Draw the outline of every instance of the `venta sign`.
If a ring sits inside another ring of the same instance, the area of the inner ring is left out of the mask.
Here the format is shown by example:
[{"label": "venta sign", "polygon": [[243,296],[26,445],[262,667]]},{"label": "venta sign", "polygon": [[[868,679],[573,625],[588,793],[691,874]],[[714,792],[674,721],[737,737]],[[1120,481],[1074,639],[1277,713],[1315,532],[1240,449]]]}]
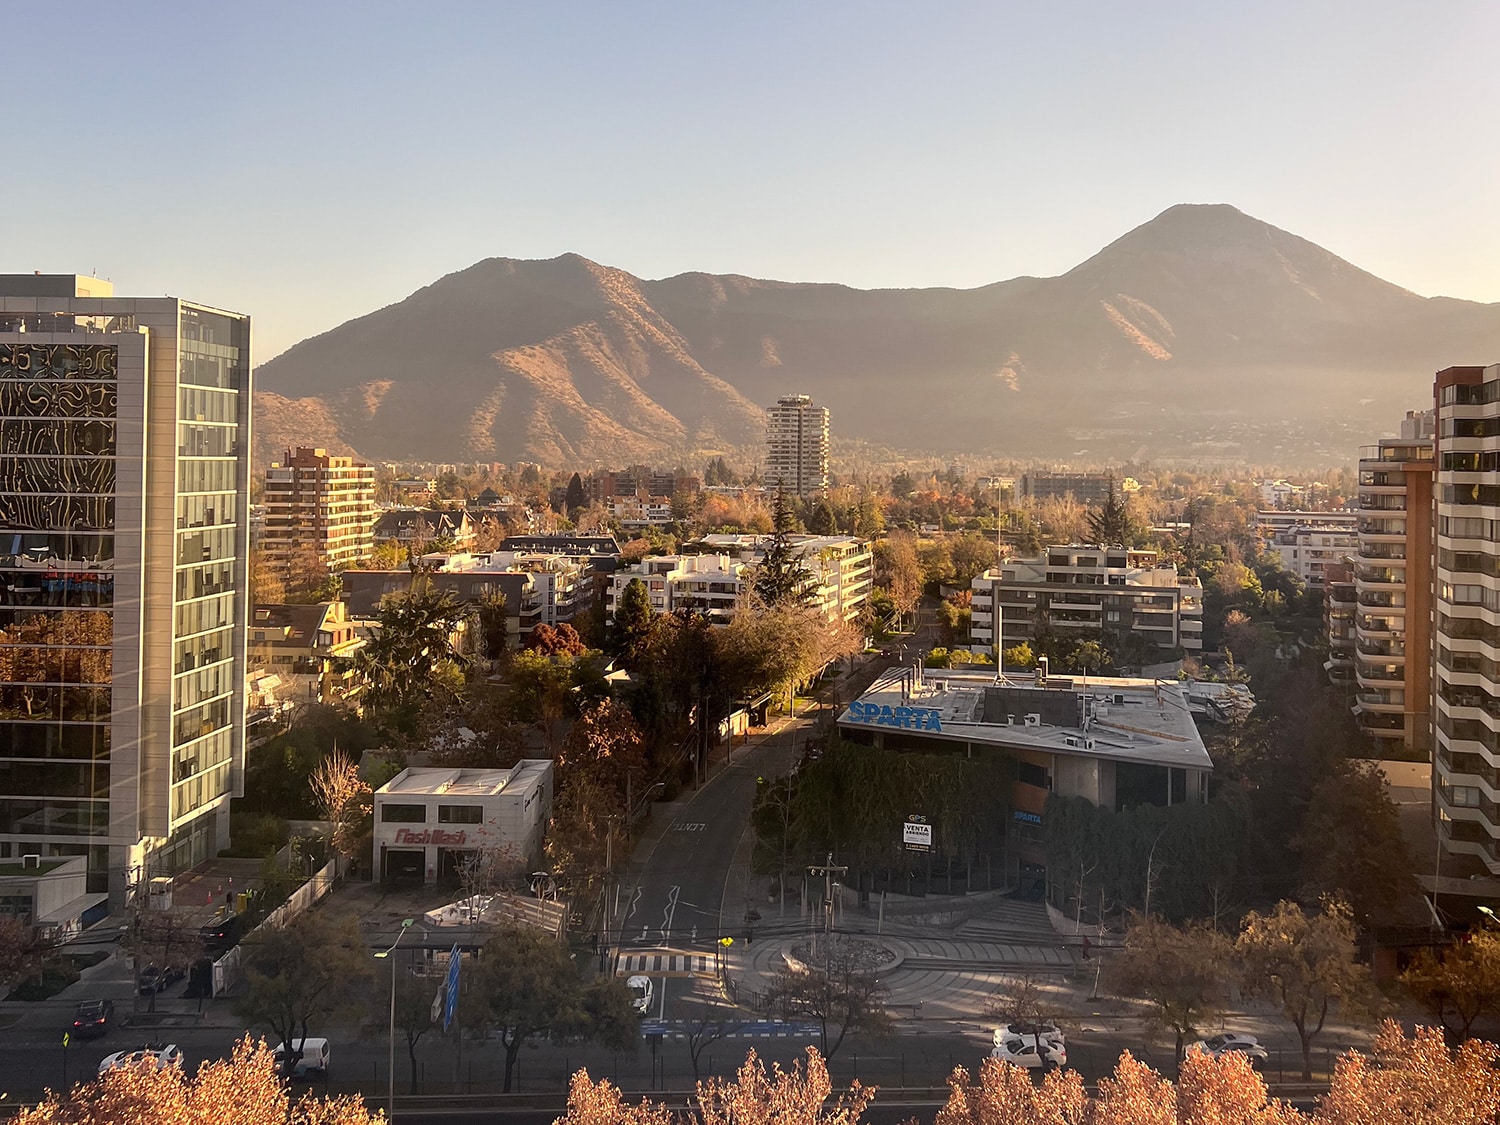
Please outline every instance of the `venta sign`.
[{"label": "venta sign", "polygon": [[454,846],[462,846],[466,840],[466,832],[462,830],[456,831],[437,829],[429,829],[418,831],[402,828],[396,833],[395,844]]},{"label": "venta sign", "polygon": [[857,701],[850,704],[848,713],[850,718],[861,723],[915,730],[941,731],[940,711],[930,708],[884,705]]}]

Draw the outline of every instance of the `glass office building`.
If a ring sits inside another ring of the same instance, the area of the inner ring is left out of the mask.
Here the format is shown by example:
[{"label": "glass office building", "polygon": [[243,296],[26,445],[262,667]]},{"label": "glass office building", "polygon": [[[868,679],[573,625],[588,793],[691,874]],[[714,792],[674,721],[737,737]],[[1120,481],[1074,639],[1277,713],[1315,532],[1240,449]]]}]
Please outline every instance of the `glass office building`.
[{"label": "glass office building", "polygon": [[0,856],[88,855],[90,889],[123,901],[144,879],[193,866],[228,844],[229,800],[241,784],[244,731],[245,611],[250,420],[249,318],[172,298],[116,298],[109,283],[70,275],[0,275]]}]

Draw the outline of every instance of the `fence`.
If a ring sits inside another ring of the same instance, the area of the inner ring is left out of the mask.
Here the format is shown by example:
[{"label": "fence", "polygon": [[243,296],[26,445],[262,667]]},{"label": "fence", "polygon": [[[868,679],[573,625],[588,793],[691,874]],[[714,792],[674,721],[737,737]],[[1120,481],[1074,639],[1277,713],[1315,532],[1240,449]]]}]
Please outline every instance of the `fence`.
[{"label": "fence", "polygon": [[[251,940],[255,933],[264,928],[279,928],[325,897],[347,869],[348,861],[345,857],[336,856],[294,891],[287,901],[272,912],[242,940]],[[237,984],[241,976],[241,944],[237,944],[213,964],[213,997],[219,997]]]}]

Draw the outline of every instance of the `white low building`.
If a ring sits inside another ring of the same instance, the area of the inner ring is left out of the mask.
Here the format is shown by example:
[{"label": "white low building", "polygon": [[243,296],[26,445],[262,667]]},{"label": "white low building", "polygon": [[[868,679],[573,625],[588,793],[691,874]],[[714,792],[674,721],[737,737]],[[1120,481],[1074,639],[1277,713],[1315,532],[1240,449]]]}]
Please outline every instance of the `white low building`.
[{"label": "white low building", "polygon": [[546,759],[526,759],[507,769],[407,768],[374,793],[374,844],[376,865],[382,882],[457,882],[465,869],[479,863],[496,874],[524,872],[537,866],[553,796],[553,762]]}]

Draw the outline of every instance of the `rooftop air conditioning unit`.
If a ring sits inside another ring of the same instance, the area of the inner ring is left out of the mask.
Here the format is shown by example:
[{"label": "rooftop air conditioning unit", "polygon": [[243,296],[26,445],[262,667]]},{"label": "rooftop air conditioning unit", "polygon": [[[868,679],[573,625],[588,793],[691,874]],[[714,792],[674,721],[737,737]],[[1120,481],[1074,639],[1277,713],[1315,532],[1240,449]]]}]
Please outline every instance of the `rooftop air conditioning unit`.
[{"label": "rooftop air conditioning unit", "polygon": [[1023,725],[1027,727],[1039,727],[1041,724],[1041,717],[1039,713],[1029,713],[1024,716]]},{"label": "rooftop air conditioning unit", "polygon": [[1113,703],[1118,706],[1123,706],[1125,703],[1125,696],[1121,693],[1115,693],[1112,698]]}]

